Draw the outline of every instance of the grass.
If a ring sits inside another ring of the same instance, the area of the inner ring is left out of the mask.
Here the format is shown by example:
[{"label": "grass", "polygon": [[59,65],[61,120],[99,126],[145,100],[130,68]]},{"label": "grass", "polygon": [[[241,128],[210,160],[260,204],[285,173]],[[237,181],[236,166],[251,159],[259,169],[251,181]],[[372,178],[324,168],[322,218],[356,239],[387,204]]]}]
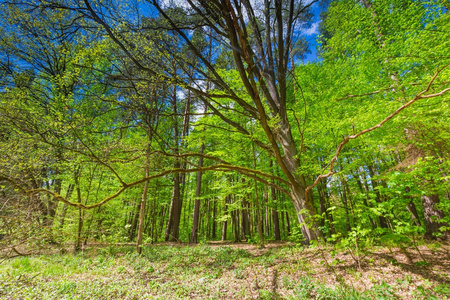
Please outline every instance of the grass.
[{"label": "grass", "polygon": [[133,248],[91,248],[77,254],[58,254],[16,258],[3,261],[0,265],[0,299],[7,299],[402,299],[450,299],[450,288],[448,247],[421,251],[428,263],[421,263],[424,259],[416,255],[412,250],[405,256],[405,248],[398,251],[379,249],[367,255],[359,267],[348,253],[329,254],[329,249],[304,249],[289,245],[273,244],[262,250],[250,245],[201,245],[195,246],[161,245],[144,247],[142,256],[135,255]]}]

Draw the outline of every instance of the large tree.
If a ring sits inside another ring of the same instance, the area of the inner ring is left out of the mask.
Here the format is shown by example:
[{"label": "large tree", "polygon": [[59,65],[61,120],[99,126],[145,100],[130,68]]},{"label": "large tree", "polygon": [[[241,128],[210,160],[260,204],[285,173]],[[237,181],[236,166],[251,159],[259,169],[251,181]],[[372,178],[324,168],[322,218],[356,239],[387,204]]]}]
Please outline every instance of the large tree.
[{"label": "large tree", "polygon": [[[409,81],[412,93],[405,94],[408,99],[383,118],[347,135],[337,146],[336,152],[329,157],[329,172],[319,175],[308,188],[302,153],[306,149],[303,137],[306,113],[300,117],[299,109],[306,109],[306,100],[298,79],[292,72],[294,59],[292,54],[297,52],[294,46],[301,44],[302,29],[310,19],[309,9],[317,1],[271,0],[258,1],[242,0],[187,0],[182,6],[170,5],[165,1],[128,2],[120,6],[111,1],[96,1],[46,0],[20,2],[19,6],[28,11],[41,11],[50,10],[77,14],[86,30],[100,30],[99,39],[109,38],[128,61],[127,65],[139,70],[131,81],[157,84],[161,82],[170,83],[173,87],[173,105],[177,104],[178,91],[185,91],[193,94],[200,101],[219,119],[214,128],[235,132],[245,138],[275,160],[283,176],[272,175],[270,171],[248,167],[243,163],[229,162],[226,155],[187,151],[176,138],[172,147],[177,151],[158,151],[154,153],[168,157],[176,157],[176,163],[163,170],[154,170],[143,178],[127,181],[110,167],[121,187],[116,193],[100,202],[89,206],[74,203],[70,205],[90,208],[99,206],[116,197],[129,188],[172,173],[200,172],[209,170],[222,171],[234,170],[281,191],[289,196],[294,207],[306,241],[317,239],[320,233],[312,218],[316,213],[310,191],[322,179],[335,173],[334,165],[339,154],[349,141],[378,128],[415,102],[423,98],[438,97],[449,89],[433,92],[432,85],[443,69],[430,78],[429,72],[418,85]],[[380,24],[373,20],[371,11],[361,12],[364,18],[363,30],[369,30],[376,44],[380,39]],[[196,32],[201,31],[216,51],[212,55],[194,42]],[[182,168],[178,161],[197,156],[209,161],[191,168]],[[366,44],[356,43],[356,50],[367,54]],[[164,32],[165,37],[147,34],[149,30]],[[384,76],[396,76],[391,72],[392,66],[387,66]],[[195,59],[186,60],[185,54],[186,48]],[[294,87],[293,93],[289,93],[289,79]],[[55,197],[69,204],[66,199],[54,193]],[[383,53],[383,47],[376,45],[377,53]],[[351,58],[353,48],[344,53]],[[359,5],[356,1],[342,1],[350,4]],[[367,82],[360,80],[361,86],[367,86]],[[346,49],[345,45],[334,50]]]}]

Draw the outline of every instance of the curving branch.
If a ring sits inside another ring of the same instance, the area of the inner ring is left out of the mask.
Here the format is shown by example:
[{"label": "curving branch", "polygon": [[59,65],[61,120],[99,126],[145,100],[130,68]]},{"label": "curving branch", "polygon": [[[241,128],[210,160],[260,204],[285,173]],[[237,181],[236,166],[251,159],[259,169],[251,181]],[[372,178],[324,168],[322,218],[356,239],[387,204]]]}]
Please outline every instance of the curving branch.
[{"label": "curving branch", "polygon": [[26,189],[25,189],[16,181],[15,180],[3,175],[0,175],[0,182],[2,181],[6,181],[13,185],[16,188],[20,191],[22,192],[26,192]]},{"label": "curving branch", "polygon": [[[99,207],[116,198],[129,188],[136,186],[150,180],[158,178],[175,173],[189,173],[211,171],[218,171],[223,172],[236,171],[244,175],[255,179],[263,183],[275,188],[288,195],[290,193],[285,189],[258,176],[262,176],[277,180],[287,185],[287,181],[276,176],[248,168],[229,165],[227,164],[217,164],[212,166],[195,168],[189,169],[177,168],[163,171],[157,174],[148,176],[130,183],[126,183],[118,190],[113,194],[99,202],[89,205],[81,203],[72,202],[55,192],[47,189],[42,188],[27,190],[20,188],[22,192],[29,196],[36,194],[42,193],[51,195],[56,200],[71,206],[84,209],[91,209]],[[1,177],[0,179],[9,181],[15,185],[20,186],[18,183],[11,179]],[[206,155],[205,157],[210,157],[212,156]],[[190,156],[194,154],[186,154]],[[186,156],[185,154],[180,156]]]},{"label": "curving branch", "polygon": [[336,173],[333,171],[334,165],[343,148],[350,140],[358,138],[362,135],[372,131],[380,127],[400,113],[402,111],[417,101],[421,99],[425,99],[437,97],[441,96],[450,91],[450,87],[444,89],[437,93],[425,95],[430,90],[433,83],[441,72],[450,65],[450,63],[448,63],[436,72],[429,82],[426,88],[415,96],[414,98],[401,106],[396,110],[380,122],[379,123],[356,134],[348,136],[343,140],[341,142],[338,146],[335,154],[328,165],[329,167],[329,172],[318,176],[312,185],[308,186],[305,191],[305,195],[308,195],[309,191],[313,188],[323,179],[331,176]]}]

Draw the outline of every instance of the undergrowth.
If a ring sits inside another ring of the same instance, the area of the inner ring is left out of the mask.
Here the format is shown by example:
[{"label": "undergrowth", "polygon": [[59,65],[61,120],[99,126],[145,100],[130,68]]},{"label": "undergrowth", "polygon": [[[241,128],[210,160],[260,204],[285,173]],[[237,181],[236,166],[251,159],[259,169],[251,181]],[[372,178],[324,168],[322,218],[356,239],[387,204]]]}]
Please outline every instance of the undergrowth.
[{"label": "undergrowth", "polygon": [[[448,299],[450,295],[449,279],[444,269],[438,269],[428,257],[427,265],[411,262],[418,272],[407,272],[401,262],[396,262],[391,249],[384,248],[383,255],[366,253],[357,264],[351,254],[337,251],[331,253],[330,249],[315,248],[311,249],[291,245],[260,250],[255,247],[213,246],[204,245],[192,246],[159,246],[144,247],[142,256],[135,254],[133,248],[90,248],[76,254],[58,254],[29,257],[20,257],[3,261],[0,265],[0,299],[233,299],[437,299]],[[426,278],[426,272],[433,272],[440,275],[433,280]],[[423,271],[425,276],[417,276]],[[421,259],[418,255],[417,262]]]}]

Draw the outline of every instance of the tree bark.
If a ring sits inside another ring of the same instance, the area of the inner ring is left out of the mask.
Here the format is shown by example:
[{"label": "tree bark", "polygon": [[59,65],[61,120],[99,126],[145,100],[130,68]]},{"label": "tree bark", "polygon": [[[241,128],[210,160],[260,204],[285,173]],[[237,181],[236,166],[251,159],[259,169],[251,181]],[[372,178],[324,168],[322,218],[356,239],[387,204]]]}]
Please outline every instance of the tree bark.
[{"label": "tree bark", "polygon": [[[225,241],[227,238],[227,220],[226,220],[222,222],[222,241]],[[228,197],[230,196],[226,196],[224,202],[224,216],[227,216]]]},{"label": "tree bark", "polygon": [[[240,240],[240,233],[239,228],[240,230],[239,215],[239,210],[235,209],[232,212],[231,210],[232,224],[232,229],[234,237],[234,241],[237,242],[241,241]],[[235,195],[230,195],[230,203],[234,203],[234,202],[238,201]]]},{"label": "tree bark", "polygon": [[[371,181],[372,185],[372,189],[375,193],[376,195],[376,201],[377,203],[381,203],[383,202],[381,196],[381,195],[377,188],[378,186],[377,180],[373,177],[375,177],[375,174],[372,166],[370,164],[366,167],[368,168]],[[383,228],[388,228],[388,221],[386,217],[383,214],[379,216],[380,227]]]},{"label": "tree bark", "polygon": [[281,240],[280,226],[279,221],[279,217],[277,207],[278,209],[277,202],[275,187],[274,189],[272,186],[271,191],[272,201],[273,203],[272,214],[273,232],[275,241],[277,241]]},{"label": "tree bark", "polygon": [[[78,222],[76,239],[75,244],[75,251],[79,251],[81,248],[81,236],[83,224],[82,211],[81,207],[79,207],[78,210]],[[81,192],[79,180],[79,171],[75,176],[75,183],[77,195],[77,202],[81,204],[82,202]]]},{"label": "tree bark", "polygon": [[[179,241],[179,227],[181,218],[182,206],[182,202],[180,190],[181,174],[177,173],[178,174],[174,174],[174,183],[171,203],[169,217],[165,234],[165,241]],[[177,92],[176,87],[174,84],[172,98],[172,103],[174,123],[174,149],[173,147],[174,154],[179,154],[179,134],[177,118]],[[179,169],[181,165],[179,159],[175,158],[176,160],[174,166],[175,169]]]},{"label": "tree bark", "polygon": [[[148,191],[149,181],[144,182],[144,187],[140,204],[140,215],[139,220],[138,235],[136,243],[136,252],[141,255],[142,249],[141,245],[142,243],[143,230],[145,211],[145,206],[147,198]],[[149,175],[149,158],[147,153],[146,165],[145,170],[145,176],[148,177]]]},{"label": "tree bark", "polygon": [[[44,218],[43,221],[43,226],[50,227],[53,225],[54,220],[58,203],[57,199],[55,199],[55,197],[48,199],[47,208],[47,213]],[[58,195],[61,193],[61,189],[62,183],[61,179],[55,179],[54,182],[54,190]]]},{"label": "tree bark", "polygon": [[445,223],[441,223],[437,221],[441,220],[444,216],[444,214],[439,208],[435,207],[440,201],[439,197],[437,194],[427,195],[421,197],[424,212],[426,231],[426,238],[436,239],[435,233],[441,233],[440,228],[444,226],[449,226]]},{"label": "tree bark", "polygon": [[[65,203],[61,212],[59,228],[62,229],[64,225],[66,212],[67,212],[68,205]],[[73,184],[69,184],[66,194],[66,195],[65,199],[69,200],[73,191],[74,187],[74,185]]]},{"label": "tree bark", "polygon": [[[367,195],[365,196],[367,197],[363,198],[363,203],[366,208],[370,208],[368,201],[370,198],[368,193],[368,189],[365,189],[361,181],[359,173],[355,173],[357,172],[353,173],[352,174],[355,179],[357,184],[360,191],[360,193]],[[377,226],[376,222],[374,221],[372,217],[368,216],[372,229],[375,229]]]},{"label": "tree bark", "polygon": [[214,201],[213,202],[213,206],[212,229],[212,233],[211,237],[213,240],[217,238],[216,231],[217,231],[216,228],[217,224],[216,219],[216,202],[214,198],[210,200]]},{"label": "tree bark", "polygon": [[348,201],[347,196],[347,191],[346,191],[344,179],[341,179],[342,197],[342,201],[344,206],[346,223],[346,231],[349,232],[351,231],[351,227],[349,215]]},{"label": "tree bark", "polygon": [[420,219],[418,214],[417,209],[412,199],[408,204],[407,206],[407,210],[411,213],[411,219],[412,221],[415,225],[420,227],[421,226]]},{"label": "tree bark", "polygon": [[140,203],[142,203],[135,200],[136,201],[135,206],[133,205],[134,214],[131,220],[131,226],[130,226],[128,239],[130,242],[133,241],[133,240],[135,236],[137,226],[138,228],[138,223],[140,208]]},{"label": "tree bark", "polygon": [[296,144],[292,136],[291,130],[286,120],[280,122],[276,137],[280,144],[284,154],[282,158],[283,162],[286,167],[283,171],[290,179],[290,197],[296,211],[298,220],[301,225],[301,231],[306,244],[310,242],[309,241],[318,239],[321,235],[317,225],[313,218],[316,214],[316,210],[313,204],[312,193],[310,192],[306,196],[306,181],[304,175],[297,175],[297,171],[300,167],[300,163],[298,158],[298,154]]},{"label": "tree bark", "polygon": [[[193,243],[197,243],[198,230],[200,214],[200,200],[199,198],[201,194],[201,188],[202,172],[197,172],[196,193],[196,198],[194,203],[193,220],[192,230],[190,242]],[[200,156],[199,161],[199,168],[203,167],[203,158],[204,157]],[[202,144],[200,149],[200,153],[204,153],[205,148],[205,144]]]}]

